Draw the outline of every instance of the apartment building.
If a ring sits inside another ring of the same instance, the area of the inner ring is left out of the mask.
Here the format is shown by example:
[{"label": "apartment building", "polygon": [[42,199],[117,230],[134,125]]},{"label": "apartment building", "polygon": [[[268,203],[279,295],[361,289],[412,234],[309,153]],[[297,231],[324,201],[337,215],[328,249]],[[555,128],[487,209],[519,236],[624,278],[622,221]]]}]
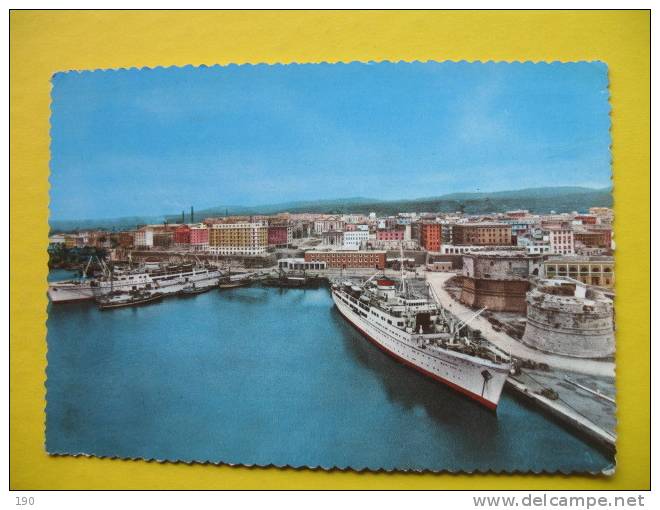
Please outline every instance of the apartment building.
[{"label": "apartment building", "polygon": [[571,255],[575,254],[575,239],[573,230],[569,228],[558,228],[554,229],[548,229],[551,253],[561,255]]},{"label": "apartment building", "polygon": [[344,249],[358,250],[364,246],[369,239],[369,230],[357,230],[355,231],[348,231],[343,233],[343,245]]},{"label": "apartment building", "polygon": [[432,252],[439,252],[440,250],[442,239],[442,225],[438,223],[422,223],[419,228],[420,235],[419,240],[421,247]]},{"label": "apartment building", "polygon": [[454,224],[452,231],[452,240],[454,245],[494,246],[508,246],[512,244],[512,227],[510,224],[498,223],[465,223],[463,224]]},{"label": "apartment building", "polygon": [[208,235],[209,252],[220,255],[245,255],[252,256],[266,254],[268,243],[268,228],[266,222],[258,221],[260,222],[242,223],[218,223],[214,224],[209,228]]}]

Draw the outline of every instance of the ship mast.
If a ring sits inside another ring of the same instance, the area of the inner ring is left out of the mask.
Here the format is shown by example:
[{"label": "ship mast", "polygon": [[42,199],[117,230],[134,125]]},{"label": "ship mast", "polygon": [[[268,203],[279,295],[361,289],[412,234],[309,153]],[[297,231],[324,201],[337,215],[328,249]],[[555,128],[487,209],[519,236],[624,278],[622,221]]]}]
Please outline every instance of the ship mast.
[{"label": "ship mast", "polygon": [[401,292],[403,296],[406,296],[406,287],[405,278],[404,261],[403,248],[401,243],[400,248],[400,259],[401,281]]}]

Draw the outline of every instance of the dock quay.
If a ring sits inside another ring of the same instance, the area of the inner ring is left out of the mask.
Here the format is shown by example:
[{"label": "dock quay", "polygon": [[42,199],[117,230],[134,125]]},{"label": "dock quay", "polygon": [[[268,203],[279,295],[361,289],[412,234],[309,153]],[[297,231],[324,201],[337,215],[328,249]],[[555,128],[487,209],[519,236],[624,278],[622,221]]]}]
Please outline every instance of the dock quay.
[{"label": "dock quay", "polygon": [[[598,377],[609,377],[614,378],[615,368],[614,360],[608,359],[575,358],[562,355],[552,354],[535,349],[508,335],[503,331],[496,331],[487,319],[482,316],[476,318],[472,323],[472,327],[479,329],[485,338],[502,350],[517,358],[545,364],[552,368],[564,371],[590,375]],[[474,310],[454,299],[443,286],[446,281],[453,277],[454,273],[427,273],[427,277],[442,305],[452,313],[460,317],[468,316],[474,313]]]},{"label": "dock quay", "polygon": [[590,393],[594,391],[583,385],[570,387],[566,382],[564,377],[557,377],[556,373],[544,374],[534,371],[524,371],[518,375],[508,377],[506,384],[506,388],[518,396],[531,403],[558,421],[576,431],[585,438],[612,456],[616,453],[616,428],[615,407],[613,398],[601,395],[606,398],[595,398]]},{"label": "dock quay", "polygon": [[[614,454],[616,446],[616,408],[614,398],[615,389],[614,374],[615,367],[613,359],[597,359],[575,358],[543,352],[526,345],[502,331],[497,331],[485,317],[477,317],[470,326],[479,329],[483,337],[515,359],[520,361],[519,373],[508,378],[505,388],[573,430],[609,454]],[[453,298],[443,284],[452,277],[453,273],[427,273],[427,277],[442,305],[459,317],[470,316],[474,311]]]}]

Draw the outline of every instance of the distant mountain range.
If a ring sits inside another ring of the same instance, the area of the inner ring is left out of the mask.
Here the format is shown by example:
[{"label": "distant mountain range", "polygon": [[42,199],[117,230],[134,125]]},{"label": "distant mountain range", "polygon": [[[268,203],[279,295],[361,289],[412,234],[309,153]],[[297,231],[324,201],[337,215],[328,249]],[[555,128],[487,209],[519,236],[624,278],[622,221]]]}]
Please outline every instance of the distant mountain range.
[{"label": "distant mountain range", "polygon": [[[243,215],[274,214],[282,212],[299,213],[303,212],[335,214],[348,213],[366,214],[372,212],[382,216],[401,212],[452,212],[461,211],[468,214],[487,214],[519,209],[527,209],[534,213],[585,211],[591,207],[612,207],[611,188],[596,188],[559,186],[492,192],[462,193],[454,193],[433,197],[399,200],[380,200],[361,197],[355,197],[329,200],[297,201],[249,207],[226,205],[195,211],[195,217],[200,220],[207,217],[230,215]],[[128,229],[140,224],[157,224],[166,221],[173,223],[181,221],[181,215],[167,214],[158,216],[133,216],[120,218],[50,221],[51,232],[60,232],[84,229]],[[186,211],[186,221],[190,220]]]}]

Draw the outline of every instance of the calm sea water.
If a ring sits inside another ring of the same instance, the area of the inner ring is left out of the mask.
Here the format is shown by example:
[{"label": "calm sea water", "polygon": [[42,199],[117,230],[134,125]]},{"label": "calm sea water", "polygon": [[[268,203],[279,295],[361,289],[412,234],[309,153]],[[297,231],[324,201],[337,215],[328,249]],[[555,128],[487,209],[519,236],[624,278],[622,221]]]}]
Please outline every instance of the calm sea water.
[{"label": "calm sea water", "polygon": [[[328,290],[270,289],[254,287],[213,292],[186,298],[171,298],[150,306],[99,312],[93,303],[50,305],[48,326],[47,413],[46,443],[48,452],[170,460],[222,462],[255,465],[344,467],[379,469],[600,471],[612,461],[561,427],[508,394],[504,394],[496,415],[394,361],[362,338],[335,311]],[[67,272],[53,271],[51,279],[67,277]]]}]

